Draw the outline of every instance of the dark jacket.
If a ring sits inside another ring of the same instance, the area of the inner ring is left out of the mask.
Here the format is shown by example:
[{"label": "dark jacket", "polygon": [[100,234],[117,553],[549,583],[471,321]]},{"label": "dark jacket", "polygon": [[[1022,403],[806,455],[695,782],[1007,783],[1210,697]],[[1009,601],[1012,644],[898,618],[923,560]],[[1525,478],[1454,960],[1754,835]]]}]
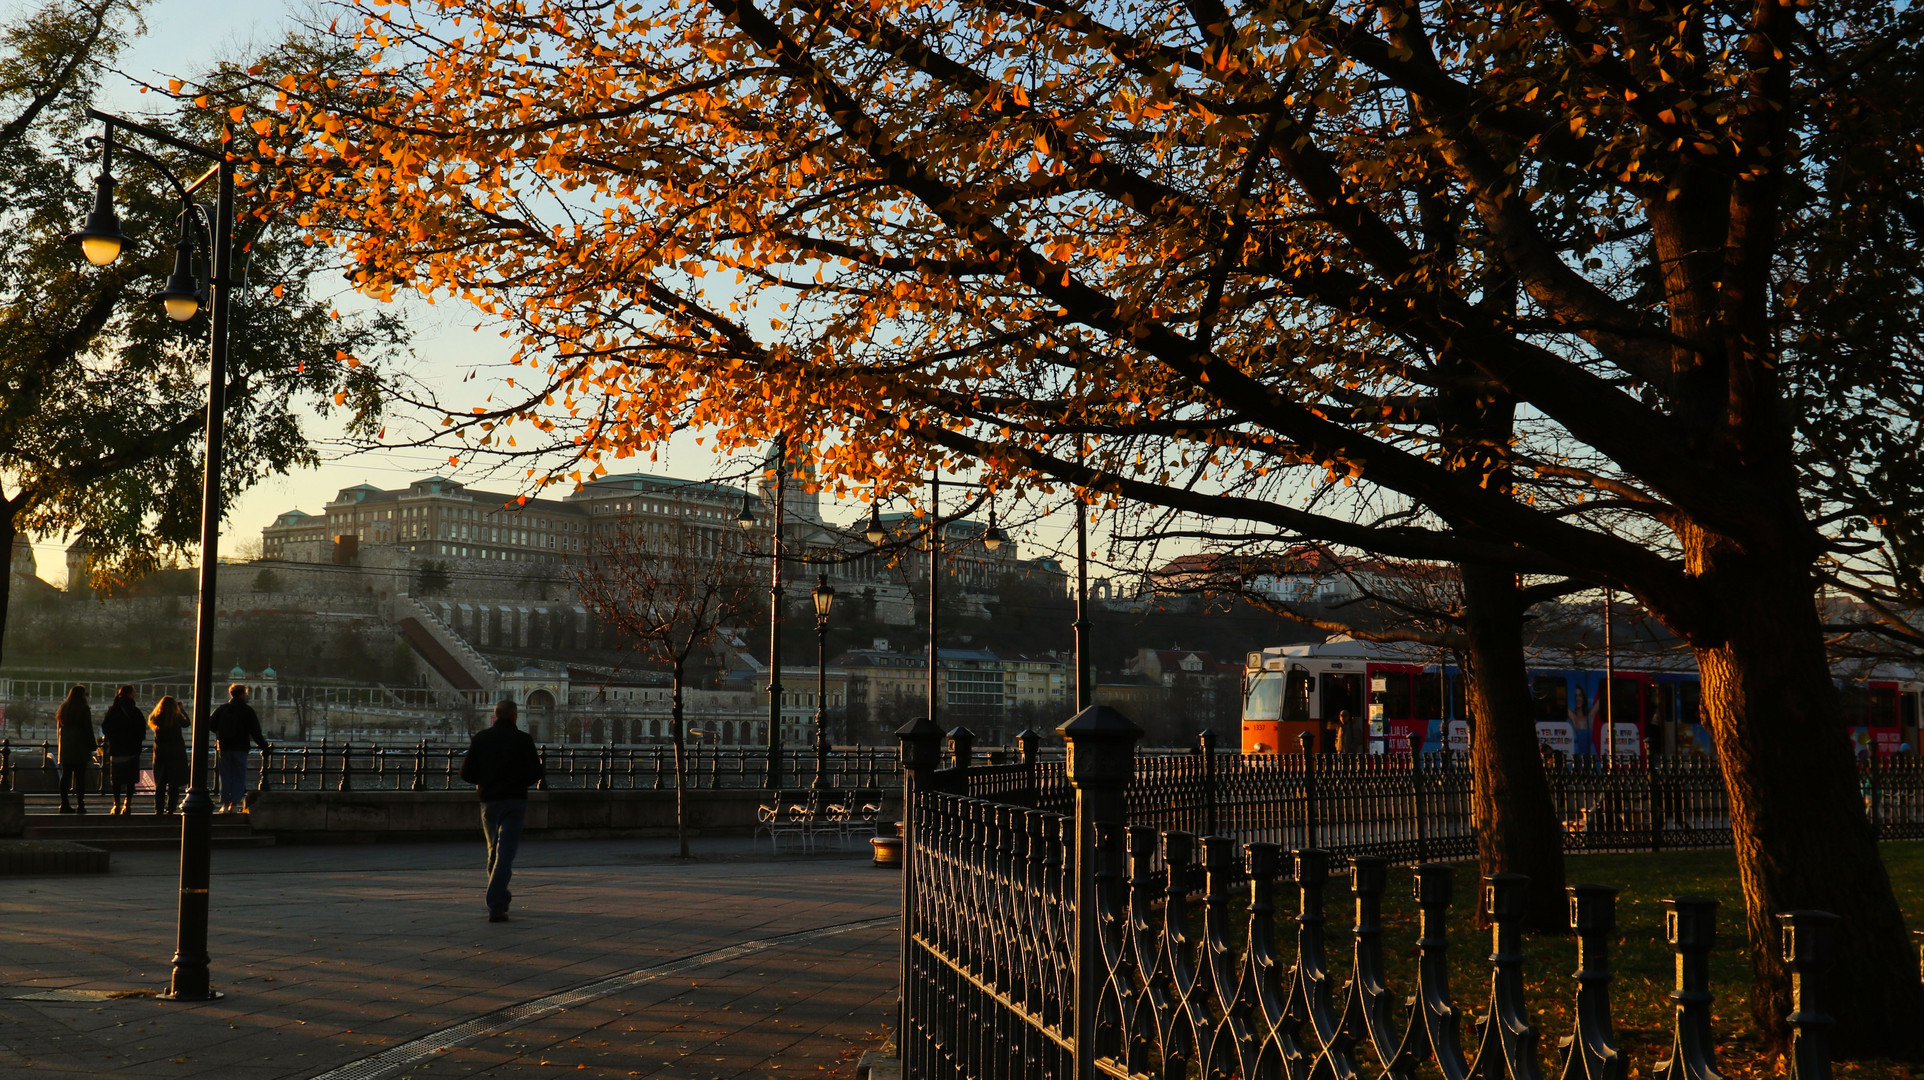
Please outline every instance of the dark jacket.
[{"label": "dark jacket", "polygon": [[190,780],[190,767],[185,742],[186,729],[181,727],[167,727],[154,731],[154,746],[155,780],[157,784],[184,787]]},{"label": "dark jacket", "polygon": [[210,720],[220,752],[247,752],[250,741],[264,751],[270,748],[264,737],[257,714],[248,703],[231,699],[213,711]]},{"label": "dark jacket", "polygon": [[116,697],[108,709],[101,722],[101,730],[109,745],[109,756],[114,757],[139,756],[144,744],[147,725],[138,708],[129,699]]},{"label": "dark jacket", "polygon": [[532,737],[509,722],[498,722],[474,735],[460,770],[460,779],[476,786],[481,801],[525,798],[529,787],[539,781],[544,774],[543,764]]},{"label": "dark jacket", "polygon": [[63,766],[85,766],[91,763],[97,744],[91,709],[83,702],[70,699],[63,701],[56,714],[58,729],[58,763]]}]

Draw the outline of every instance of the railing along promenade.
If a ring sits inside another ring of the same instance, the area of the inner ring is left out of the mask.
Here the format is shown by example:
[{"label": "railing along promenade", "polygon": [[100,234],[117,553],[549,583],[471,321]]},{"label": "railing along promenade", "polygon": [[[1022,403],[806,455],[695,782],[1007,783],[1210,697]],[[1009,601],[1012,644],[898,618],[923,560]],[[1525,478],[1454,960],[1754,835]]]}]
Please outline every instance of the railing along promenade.
[{"label": "railing along promenade", "polygon": [[[458,773],[467,744],[421,740],[411,743],[352,742],[276,743],[272,751],[254,755],[257,790],[348,791],[421,791],[468,790]],[[674,790],[676,783],[673,748],[667,745],[553,744],[539,746],[546,772],[540,789],[639,790]],[[690,789],[763,788],[766,780],[768,753],[760,748],[690,747],[685,750],[685,773]],[[898,752],[891,747],[835,747],[829,753],[822,788],[877,790],[899,784]],[[18,777],[23,766],[48,774],[31,785],[50,792],[55,768],[54,744],[49,740],[22,745],[0,739],[0,792],[26,787]],[[783,752],[784,787],[814,787],[816,758],[813,749],[797,749]],[[89,788],[107,791],[104,769],[89,775]],[[142,748],[141,769],[152,770],[152,743]],[[219,784],[211,758],[207,775]],[[143,777],[142,790],[151,791],[151,784]]]},{"label": "railing along promenade", "polygon": [[[1017,764],[976,768],[967,731],[949,733],[957,766],[942,768],[942,731],[924,719],[901,729],[906,837],[898,1045],[909,1080],[1272,1078],[1441,1075],[1446,1080],[1540,1080],[1539,1030],[1525,993],[1521,921],[1527,878],[1507,873],[1487,877],[1469,894],[1491,929],[1490,980],[1474,1002],[1453,996],[1446,961],[1452,918],[1464,918],[1451,859],[1472,855],[1467,768],[1450,758],[1142,757],[1134,751],[1139,732],[1115,711],[1098,706],[1066,724],[1067,762],[1038,761],[1031,740]],[[1556,1043],[1562,1077],[1613,1080],[1630,1075],[1715,1079],[1709,959],[1715,938],[1716,901],[1688,897],[1663,900],[1665,936],[1676,955],[1671,1055],[1633,1072],[1613,1033],[1609,958],[1617,889],[1581,884],[1567,890],[1578,951],[1572,1030]],[[1695,762],[1617,763],[1575,761],[1550,764],[1572,851],[1729,843],[1729,827],[1714,766]],[[1836,917],[1803,910],[1779,915],[1790,972],[1791,1080],[1827,1080],[1831,1074],[1822,989]],[[1411,862],[1419,925],[1416,982],[1409,995],[1391,993],[1385,973],[1381,913],[1391,862]],[[1883,835],[1917,835],[1918,768],[1907,760],[1865,765],[1867,811]],[[1333,874],[1347,879],[1349,978],[1332,971],[1326,911]],[[1459,1023],[1474,1004],[1484,1007],[1474,1026]]]}]

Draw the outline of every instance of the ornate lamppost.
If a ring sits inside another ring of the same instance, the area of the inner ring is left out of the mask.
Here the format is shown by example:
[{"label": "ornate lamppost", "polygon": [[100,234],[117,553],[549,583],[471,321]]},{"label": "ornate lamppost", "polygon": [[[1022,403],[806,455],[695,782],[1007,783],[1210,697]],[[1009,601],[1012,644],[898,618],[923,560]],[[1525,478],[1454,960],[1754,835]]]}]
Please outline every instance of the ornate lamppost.
[{"label": "ornate lamppost", "polygon": [[[153,127],[88,108],[87,115],[104,123],[103,135],[97,138],[102,154],[93,208],[81,230],[69,238],[94,266],[114,263],[128,242],[113,207],[115,132],[134,134],[212,163],[201,176],[185,183],[162,160],[131,145],[119,149],[157,169],[181,196],[180,227],[173,270],[158,296],[170,318],[180,322],[192,321],[205,301],[210,310],[208,380],[192,713],[192,743],[189,788],[181,809],[182,830],[176,948],[169,990],[161,997],[178,1001],[206,1001],[220,997],[210,986],[208,932],[212,803],[205,784],[220,520],[224,395],[231,300],[234,205],[233,162],[224,151],[195,144]],[[211,276],[204,291],[194,272],[194,252],[203,240],[212,254]],[[193,196],[211,180],[216,183],[215,210],[210,218]]]},{"label": "ornate lamppost", "polygon": [[[782,783],[782,657],[781,626],[784,615],[784,593],[782,563],[783,533],[787,471],[786,432],[776,436],[773,448],[775,463],[775,496],[771,523],[770,648],[769,716],[766,743],[766,787],[778,792]],[[752,530],[757,522],[754,514],[752,494],[745,492],[736,522],[746,531]]]},{"label": "ornate lamppost", "polygon": [[825,644],[830,615],[836,594],[827,582],[826,574],[818,575],[818,584],[811,592],[816,618],[815,626],[818,642],[818,680],[817,707],[814,715],[815,771],[812,787],[818,806],[823,792],[829,752],[829,742],[827,726],[826,659]]}]

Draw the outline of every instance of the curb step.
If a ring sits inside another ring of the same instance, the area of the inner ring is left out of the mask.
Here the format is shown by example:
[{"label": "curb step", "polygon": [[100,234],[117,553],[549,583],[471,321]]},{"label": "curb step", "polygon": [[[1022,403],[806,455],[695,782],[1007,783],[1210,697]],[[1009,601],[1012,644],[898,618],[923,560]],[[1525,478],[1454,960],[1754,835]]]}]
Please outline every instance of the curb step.
[{"label": "curb step", "polygon": [[0,876],[59,875],[109,872],[110,852],[97,845],[86,845],[61,841],[33,840],[0,840]]},{"label": "curb step", "polygon": [[[33,814],[27,817],[22,837],[31,840],[75,843],[109,851],[175,850],[180,844],[180,820],[177,816],[157,820],[151,815],[133,815],[125,818],[107,814],[82,816]],[[276,839],[270,834],[256,834],[248,822],[223,820],[217,814],[211,830],[212,846],[217,849],[273,847]]]},{"label": "curb step", "polygon": [[902,1064],[893,1047],[885,1049],[865,1051],[858,1060],[855,1071],[856,1080],[902,1080]]}]

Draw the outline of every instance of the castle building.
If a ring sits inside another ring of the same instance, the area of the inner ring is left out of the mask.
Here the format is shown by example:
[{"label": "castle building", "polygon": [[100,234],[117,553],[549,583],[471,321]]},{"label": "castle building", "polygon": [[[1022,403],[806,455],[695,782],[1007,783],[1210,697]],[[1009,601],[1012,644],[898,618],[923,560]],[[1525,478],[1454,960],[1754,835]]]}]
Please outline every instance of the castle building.
[{"label": "castle building", "polygon": [[725,485],[638,474],[600,477],[559,500],[516,496],[479,490],[439,475],[415,482],[404,489],[384,490],[365,484],[342,489],[318,516],[296,509],[281,514],[263,532],[263,557],[287,562],[356,564],[365,548],[379,548],[416,558],[408,561],[457,559],[557,566],[592,550],[591,537],[620,523],[644,531],[695,530],[706,550],[717,550],[721,535],[740,528],[736,522],[743,491]]}]

